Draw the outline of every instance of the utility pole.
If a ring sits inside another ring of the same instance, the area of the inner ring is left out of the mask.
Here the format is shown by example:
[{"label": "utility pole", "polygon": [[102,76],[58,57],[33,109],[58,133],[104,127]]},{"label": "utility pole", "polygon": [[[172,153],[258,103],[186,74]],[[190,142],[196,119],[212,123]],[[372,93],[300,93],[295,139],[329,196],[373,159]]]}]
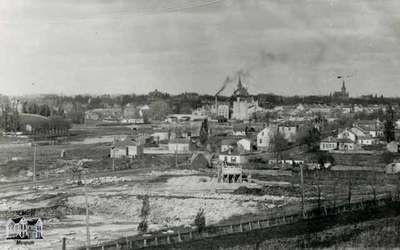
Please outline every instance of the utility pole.
[{"label": "utility pole", "polygon": [[300,177],[301,193],[301,207],[302,217],[305,218],[305,212],[304,195],[304,181],[303,170],[303,166],[304,165],[300,164]]},{"label": "utility pole", "polygon": [[85,199],[86,215],[86,220],[85,218],[86,224],[86,237],[87,235],[86,249],[89,250],[90,244],[90,238],[89,221],[89,212],[88,199],[86,183],[84,183],[84,189]]},{"label": "utility pole", "polygon": [[111,156],[112,158],[112,170],[115,171],[115,150],[114,152],[116,145],[116,139],[114,136],[113,141],[113,148]]},{"label": "utility pole", "polygon": [[351,176],[349,176],[348,187],[348,205],[350,209],[351,204],[352,188],[352,180]]},{"label": "utility pole", "polygon": [[178,146],[176,144],[175,153],[175,167],[178,167],[178,162],[177,149]]},{"label": "utility pole", "polygon": [[35,142],[34,146],[34,150],[33,163],[33,177],[34,187],[36,190],[36,159],[37,149],[37,145]]},{"label": "utility pole", "polygon": [[66,250],[66,239],[64,236],[62,239],[62,250]]}]

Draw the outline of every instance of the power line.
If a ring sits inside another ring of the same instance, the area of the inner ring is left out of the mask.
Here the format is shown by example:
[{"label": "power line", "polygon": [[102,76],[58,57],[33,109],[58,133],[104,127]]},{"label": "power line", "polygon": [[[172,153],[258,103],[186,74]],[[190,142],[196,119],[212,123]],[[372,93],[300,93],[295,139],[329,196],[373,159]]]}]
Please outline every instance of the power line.
[{"label": "power line", "polygon": [[[194,1],[189,1],[183,5],[175,4],[170,4],[165,6],[161,5],[163,8],[159,8],[150,6],[142,10],[136,12],[128,11],[122,11],[108,12],[101,14],[96,15],[92,17],[85,17],[70,19],[52,20],[46,21],[34,19],[25,19],[21,21],[15,21],[1,20],[0,18],[0,23],[27,23],[25,22],[33,23],[37,22],[50,24],[53,23],[59,23],[80,22],[95,21],[103,19],[120,19],[124,17],[145,16],[157,14],[166,14],[179,12],[187,10],[194,10],[199,8],[203,8],[211,6],[217,6],[221,2],[226,0],[212,0],[206,1],[200,0],[192,0]],[[164,1],[161,3],[169,3],[169,1]]]}]

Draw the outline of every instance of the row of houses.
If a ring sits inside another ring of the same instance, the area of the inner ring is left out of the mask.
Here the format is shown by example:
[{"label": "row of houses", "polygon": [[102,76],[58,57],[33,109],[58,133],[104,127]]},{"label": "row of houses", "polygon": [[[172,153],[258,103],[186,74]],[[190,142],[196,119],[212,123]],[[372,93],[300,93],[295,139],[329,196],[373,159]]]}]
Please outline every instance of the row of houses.
[{"label": "row of houses", "polygon": [[129,123],[142,124],[145,122],[144,118],[144,114],[150,109],[148,105],[137,106],[129,105],[129,104],[124,107],[102,108],[87,110],[85,113],[85,119],[89,120],[102,121],[106,122],[108,121],[125,123]]},{"label": "row of houses", "polygon": [[334,151],[332,150],[346,151],[361,150],[363,146],[368,146],[375,145],[379,143],[379,139],[383,134],[383,123],[378,120],[372,121],[358,121],[353,124],[353,127],[344,129],[345,130],[340,131],[336,137],[330,136],[321,140],[320,145],[320,150],[325,151]]}]

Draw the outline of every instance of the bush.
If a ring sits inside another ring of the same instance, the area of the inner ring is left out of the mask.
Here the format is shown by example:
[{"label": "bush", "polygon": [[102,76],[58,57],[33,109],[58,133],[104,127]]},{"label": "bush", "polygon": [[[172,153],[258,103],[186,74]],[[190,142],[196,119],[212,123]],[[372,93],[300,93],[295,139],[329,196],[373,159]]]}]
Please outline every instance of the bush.
[{"label": "bush", "polygon": [[389,152],[388,153],[387,151],[383,153],[381,157],[382,161],[386,164],[389,164],[393,162],[396,157],[395,158],[396,154]]},{"label": "bush", "polygon": [[201,232],[205,229],[206,225],[206,220],[204,212],[204,209],[202,208],[200,208],[195,218],[194,224],[196,225],[199,232]]},{"label": "bush", "polygon": [[144,219],[139,223],[138,227],[138,231],[142,233],[143,233],[147,232],[148,228],[148,225],[146,217],[145,219]]}]

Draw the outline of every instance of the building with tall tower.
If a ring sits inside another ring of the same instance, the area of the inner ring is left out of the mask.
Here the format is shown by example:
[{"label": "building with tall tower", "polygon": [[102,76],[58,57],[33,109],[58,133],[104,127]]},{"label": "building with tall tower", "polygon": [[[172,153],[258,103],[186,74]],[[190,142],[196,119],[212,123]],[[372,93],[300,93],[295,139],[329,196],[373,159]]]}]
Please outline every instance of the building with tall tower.
[{"label": "building with tall tower", "polygon": [[243,86],[240,75],[239,73],[238,77],[238,81],[237,88],[233,93],[233,97],[239,97],[243,98],[245,97],[249,97],[249,95],[248,90]]},{"label": "building with tall tower", "polygon": [[233,101],[233,106],[232,119],[239,120],[249,120],[252,113],[256,112],[259,109],[258,102],[253,99],[249,94],[247,89],[243,86],[241,79],[239,74],[238,85],[237,83],[237,88],[233,93],[232,97],[236,99],[237,100]]},{"label": "building with tall tower", "polygon": [[342,83],[342,87],[340,91],[338,91],[334,92],[333,97],[336,99],[347,99],[349,98],[349,94],[346,89],[345,82],[343,79]]}]

